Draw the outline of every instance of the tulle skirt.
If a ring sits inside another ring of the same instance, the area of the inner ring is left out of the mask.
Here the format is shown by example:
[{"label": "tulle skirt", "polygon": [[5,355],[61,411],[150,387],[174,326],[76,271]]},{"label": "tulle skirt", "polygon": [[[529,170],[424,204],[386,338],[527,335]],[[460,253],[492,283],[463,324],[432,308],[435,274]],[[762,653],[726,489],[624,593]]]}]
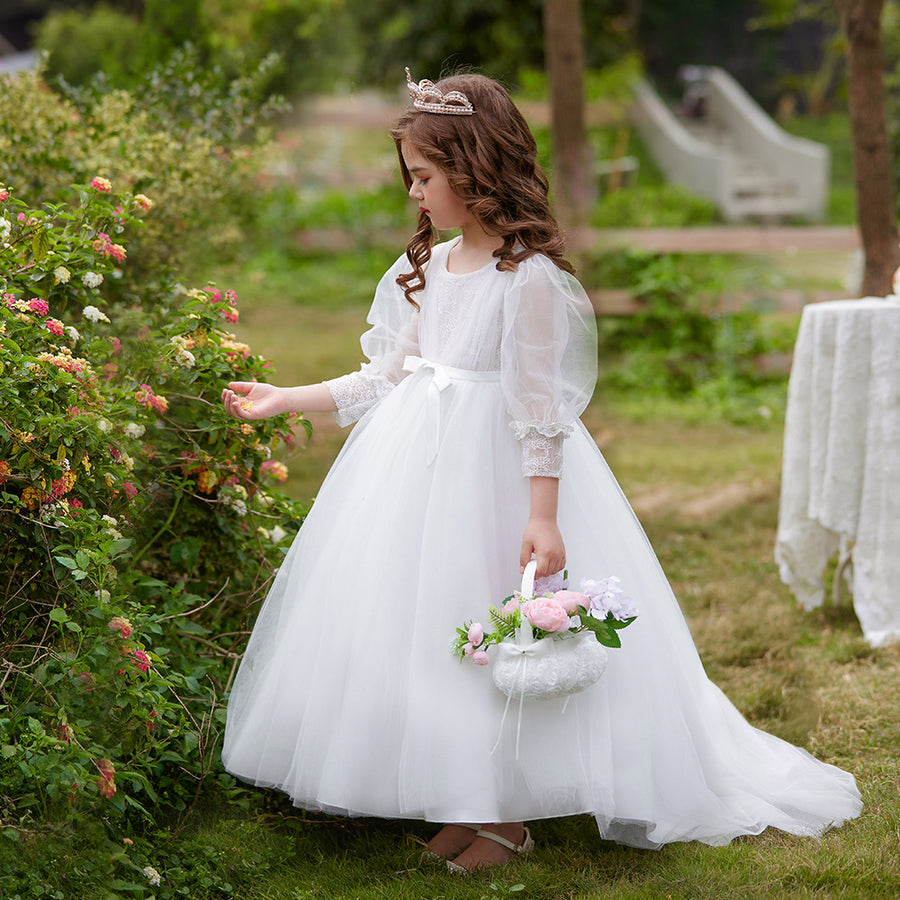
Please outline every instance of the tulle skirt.
[{"label": "tulle skirt", "polygon": [[566,545],[570,580],[617,575],[641,614],[623,634],[623,648],[610,651],[607,672],[596,685],[566,699],[515,703],[505,711],[506,698],[493,686],[489,670],[451,657],[448,646],[464,619],[480,619],[519,585],[519,551],[529,511],[529,481],[521,475],[519,444],[510,430],[498,381],[483,375],[458,373],[436,398],[430,373],[421,370],[407,378],[360,421],[333,465],[260,613],[229,700],[223,760],[227,770],[245,781],[286,791],[298,807],[341,814],[472,823],[515,821],[588,813],[594,816],[603,837],[645,848],[688,839],[718,844],[771,827],[812,836],[859,814],[861,805],[853,776],[749,725],[704,672],[682,614],[645,534],[593,441],[581,424],[566,442],[558,520]]}]

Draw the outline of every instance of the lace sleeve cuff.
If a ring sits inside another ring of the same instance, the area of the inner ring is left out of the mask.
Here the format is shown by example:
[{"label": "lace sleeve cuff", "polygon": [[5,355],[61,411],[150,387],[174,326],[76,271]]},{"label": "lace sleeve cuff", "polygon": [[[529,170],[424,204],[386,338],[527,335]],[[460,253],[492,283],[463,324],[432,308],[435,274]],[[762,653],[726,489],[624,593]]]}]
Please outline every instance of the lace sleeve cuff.
[{"label": "lace sleeve cuff", "polygon": [[542,476],[560,478],[562,470],[564,439],[573,432],[571,426],[552,424],[513,422],[511,426],[521,445],[522,451],[522,473],[525,477]]},{"label": "lace sleeve cuff", "polygon": [[365,364],[360,371],[352,373],[324,382],[331,393],[337,409],[333,416],[340,427],[345,427],[354,423],[394,387],[386,378],[368,371]]}]

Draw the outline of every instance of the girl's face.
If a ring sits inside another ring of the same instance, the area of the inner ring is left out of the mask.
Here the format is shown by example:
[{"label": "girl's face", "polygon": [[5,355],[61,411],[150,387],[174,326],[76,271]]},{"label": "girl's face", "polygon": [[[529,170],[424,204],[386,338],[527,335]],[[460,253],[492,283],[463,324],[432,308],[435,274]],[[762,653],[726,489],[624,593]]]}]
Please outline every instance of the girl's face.
[{"label": "girl's face", "polygon": [[404,140],[401,144],[401,154],[412,179],[409,196],[418,202],[420,210],[426,212],[436,230],[453,230],[475,223],[475,218],[466,208],[463,202],[452,190],[446,177],[441,170]]}]

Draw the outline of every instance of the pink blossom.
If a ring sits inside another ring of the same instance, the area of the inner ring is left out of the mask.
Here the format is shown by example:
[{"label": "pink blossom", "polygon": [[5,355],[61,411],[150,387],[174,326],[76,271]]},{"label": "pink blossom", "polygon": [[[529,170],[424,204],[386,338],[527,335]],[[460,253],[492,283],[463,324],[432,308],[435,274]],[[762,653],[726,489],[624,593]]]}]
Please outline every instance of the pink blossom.
[{"label": "pink blossom", "polygon": [[476,650],[472,655],[473,662],[478,665],[487,665],[490,661],[488,653],[483,650]]},{"label": "pink blossom", "polygon": [[17,298],[13,294],[9,293],[3,293],[3,301],[6,307],[12,309],[14,306]]},{"label": "pink blossom", "polygon": [[283,482],[288,479],[288,470],[285,464],[276,460],[266,460],[261,464],[260,471],[262,475],[270,477]]},{"label": "pink blossom", "polygon": [[229,306],[222,309],[222,314],[229,323],[237,323],[239,320],[239,313],[237,309]]},{"label": "pink blossom", "polygon": [[579,606],[588,609],[590,605],[590,599],[586,594],[579,592],[567,590],[558,590],[553,595],[553,599],[557,601],[569,615],[575,614]]},{"label": "pink blossom", "polygon": [[161,414],[167,411],[168,407],[168,400],[163,396],[154,394],[150,385],[146,384],[142,384],[139,389],[134,395],[136,400],[144,405],[149,409],[153,409]]},{"label": "pink blossom", "polygon": [[108,338],[112,345],[112,351],[114,355],[118,355],[121,351],[122,347],[121,340],[117,337],[113,336]]},{"label": "pink blossom", "polygon": [[45,315],[48,313],[49,309],[47,302],[42,299],[34,298],[28,302],[28,305],[31,310],[39,315]]},{"label": "pink blossom", "polygon": [[237,293],[233,290],[225,290],[225,296],[226,300],[232,305],[236,305],[237,299]]},{"label": "pink blossom", "polygon": [[102,796],[110,799],[116,794],[116,786],[114,781],[115,769],[111,761],[107,759],[94,760],[94,764],[100,773],[100,777],[95,781]]},{"label": "pink blossom", "polygon": [[150,659],[146,652],[142,650],[136,650],[131,652],[135,660],[135,664],[140,671],[147,672],[150,665]]},{"label": "pink blossom", "polygon": [[111,191],[111,184],[109,180],[100,176],[95,176],[90,183],[91,187],[100,192],[107,193]]},{"label": "pink blossom", "polygon": [[26,218],[25,214],[20,212],[17,216],[17,220],[20,222],[25,222]]},{"label": "pink blossom", "polygon": [[502,615],[507,618],[513,616],[520,607],[522,600],[521,595],[515,594],[504,603],[501,610]]},{"label": "pink blossom", "polygon": [[468,640],[472,645],[476,647],[482,643],[484,636],[484,629],[482,625],[476,622],[469,627],[467,635]]},{"label": "pink blossom", "polygon": [[128,481],[124,481],[122,484],[122,487],[129,501],[133,500],[138,494],[138,490],[132,482]]},{"label": "pink blossom", "polygon": [[65,332],[63,323],[56,319],[52,318],[48,318],[45,323],[45,326],[50,333],[56,336],[63,336]]},{"label": "pink blossom", "polygon": [[568,613],[557,601],[551,598],[537,598],[523,602],[522,611],[532,626],[547,632],[559,632],[567,630],[570,624]]},{"label": "pink blossom", "polygon": [[133,627],[129,620],[119,616],[115,616],[108,623],[108,627],[110,630],[117,631],[124,640],[130,637],[132,633]]},{"label": "pink blossom", "polygon": [[474,654],[475,650],[473,646],[470,642],[466,642],[463,646],[463,653],[465,657],[470,657]]},{"label": "pink blossom", "polygon": [[7,200],[9,197],[9,191],[4,188],[0,188],[0,202]]}]

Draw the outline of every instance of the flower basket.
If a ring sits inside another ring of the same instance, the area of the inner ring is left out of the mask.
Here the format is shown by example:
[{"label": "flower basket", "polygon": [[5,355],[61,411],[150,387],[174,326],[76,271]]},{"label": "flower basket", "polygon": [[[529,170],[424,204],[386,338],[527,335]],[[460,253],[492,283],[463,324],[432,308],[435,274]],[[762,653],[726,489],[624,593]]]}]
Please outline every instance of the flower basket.
[{"label": "flower basket", "polygon": [[549,636],[520,645],[517,640],[501,642],[497,648],[497,655],[492,666],[493,684],[504,694],[515,699],[534,700],[550,699],[582,691],[599,680],[606,670],[608,657],[607,649],[598,642],[590,632],[573,633],[565,632],[557,636]]},{"label": "flower basket", "polygon": [[[452,649],[461,659],[470,658],[479,665],[493,664],[492,676],[495,686],[508,697],[522,701],[550,699],[579,692],[597,682],[606,670],[608,658],[607,647],[621,647],[618,631],[631,623],[637,615],[613,576],[603,581],[582,580],[580,592],[566,590],[564,579],[552,579],[540,596],[535,593],[535,560],[526,566],[520,591],[505,600],[502,608],[491,607],[489,614],[496,631],[487,634],[480,623],[468,623],[457,631],[457,638]],[[487,651],[496,644],[493,660]]]}]

